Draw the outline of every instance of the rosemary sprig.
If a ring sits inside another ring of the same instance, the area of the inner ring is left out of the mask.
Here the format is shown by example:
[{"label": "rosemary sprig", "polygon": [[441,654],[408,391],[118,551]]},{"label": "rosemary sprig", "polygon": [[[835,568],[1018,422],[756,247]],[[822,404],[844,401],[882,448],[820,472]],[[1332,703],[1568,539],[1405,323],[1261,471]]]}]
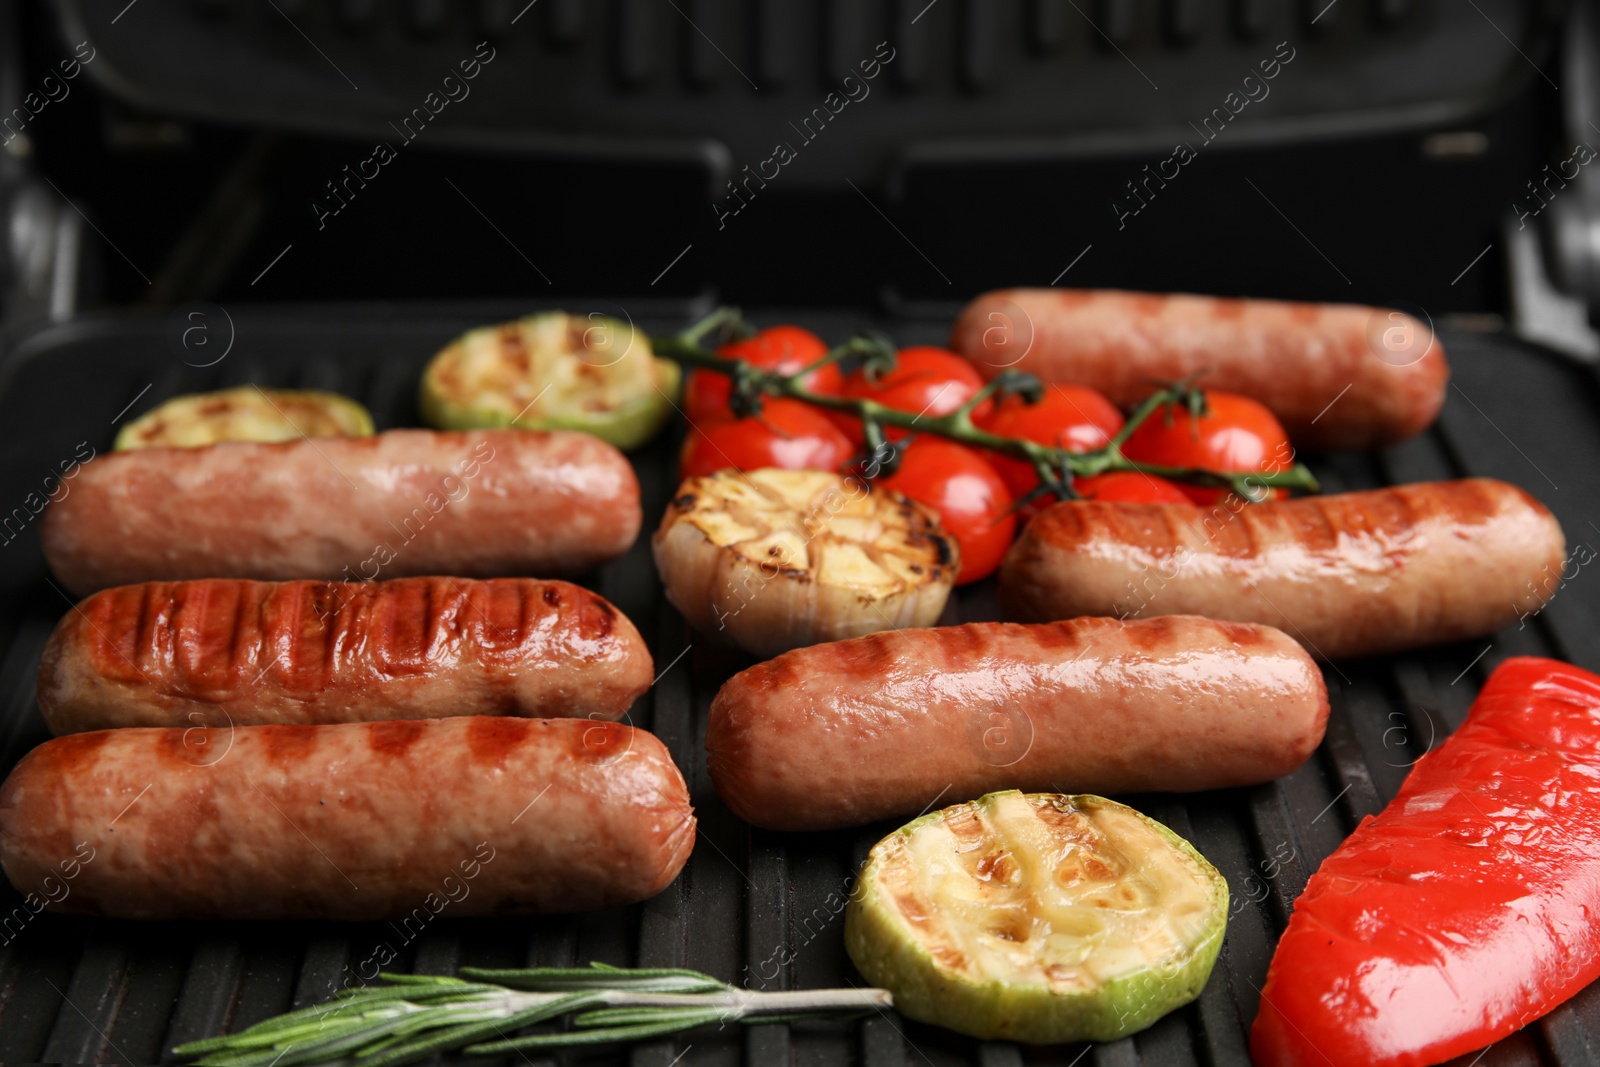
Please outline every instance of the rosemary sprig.
[{"label": "rosemary sprig", "polygon": [[[446,1051],[486,1054],[610,1044],[664,1036],[710,1024],[751,1024],[809,1018],[845,1018],[893,1006],[889,992],[879,989],[844,989],[762,993],[744,990],[699,972],[677,969],[624,969],[596,963],[587,968],[541,968],[517,970],[461,969],[466,978],[382,973],[384,985],[341,990],[332,1001],[271,1018],[238,1033],[191,1042],[173,1049],[175,1055],[216,1067],[302,1067],[332,1063],[347,1067],[398,1067]],[[571,1028],[517,1036],[519,1031],[571,1014]]]},{"label": "rosemary sprig", "polygon": [[[722,307],[679,334],[651,339],[655,352],[689,366],[725,375],[732,381],[731,403],[736,414],[757,413],[762,397],[786,397],[860,418],[868,451],[875,456],[886,456],[885,426],[932,434],[974,447],[996,451],[1031,463],[1040,479],[1039,493],[1051,493],[1066,500],[1077,497],[1071,486],[1076,479],[1114,472],[1139,472],[1179,482],[1228,490],[1249,502],[1262,501],[1277,487],[1314,492],[1319,485],[1308,468],[1297,462],[1286,470],[1225,472],[1142,463],[1127,458],[1120,449],[1136,428],[1158,411],[1176,404],[1194,408],[1201,401],[1192,381],[1179,382],[1155,392],[1131,414],[1121,431],[1101,450],[1079,453],[1022,439],[993,435],[973,424],[970,414],[992,395],[1014,393],[1036,403],[1044,388],[1035,376],[1014,371],[1004,371],[959,409],[938,418],[909,413],[869,400],[820,395],[807,390],[800,382],[819,366],[835,362],[862,365],[881,373],[894,366],[895,348],[885,337],[870,335],[856,336],[792,375],[759,368],[745,360],[725,358],[703,346],[703,338],[720,331],[742,334],[749,331],[737,309]],[[887,474],[893,470],[893,457],[873,464]]]}]

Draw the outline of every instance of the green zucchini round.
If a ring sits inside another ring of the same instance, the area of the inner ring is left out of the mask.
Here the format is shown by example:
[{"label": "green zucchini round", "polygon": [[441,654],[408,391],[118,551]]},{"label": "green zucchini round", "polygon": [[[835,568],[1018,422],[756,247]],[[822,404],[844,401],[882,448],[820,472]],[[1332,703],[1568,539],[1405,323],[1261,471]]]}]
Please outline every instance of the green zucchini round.
[{"label": "green zucchini round", "polygon": [[1138,1031],[1199,995],[1220,952],[1228,911],[1227,881],[1190,845],[1163,825],[1121,804],[1098,797],[1013,792],[999,792],[919,818],[877,843],[862,871],[846,914],[846,948],[864,978],[891,991],[898,1012],[977,1037],[1038,1044],[1117,1039]]},{"label": "green zucchini round", "polygon": [[602,316],[578,316],[549,310],[506,324],[479,328],[462,335],[435,356],[423,374],[419,402],[424,422],[441,430],[513,427],[537,430],[575,430],[588,432],[626,451],[643,445],[659,431],[675,411],[681,372],[676,362],[654,357],[647,334],[626,322]]}]

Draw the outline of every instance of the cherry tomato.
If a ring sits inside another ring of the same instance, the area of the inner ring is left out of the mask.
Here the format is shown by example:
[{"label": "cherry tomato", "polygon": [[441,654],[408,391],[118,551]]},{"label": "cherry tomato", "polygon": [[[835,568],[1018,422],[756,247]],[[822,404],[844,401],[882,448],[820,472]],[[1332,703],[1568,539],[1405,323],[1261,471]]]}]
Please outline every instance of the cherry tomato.
[{"label": "cherry tomato", "polygon": [[1074,488],[1084,499],[1106,502],[1139,503],[1168,503],[1187,504],[1191,502],[1182,487],[1165,479],[1137,472],[1121,471],[1079,479],[1074,484]]},{"label": "cherry tomato", "polygon": [[[1076,452],[1089,452],[1103,448],[1125,423],[1121,414],[1103,395],[1089,388],[1067,385],[1049,386],[1038,404],[1028,404],[1020,397],[1008,396],[977,424],[997,436],[1019,438]],[[1031,464],[1005,455],[986,453],[986,457],[1005,481],[1015,498],[1020,499],[1038,486],[1038,477]],[[1037,507],[1029,505],[1027,511],[1031,514]]]},{"label": "cherry tomato", "polygon": [[[873,382],[860,370],[843,381],[843,396],[861,399],[871,399],[890,407],[924,417],[939,417],[959,408],[984,386],[983,380],[971,364],[953,352],[932,346],[920,346],[899,350],[895,369]],[[861,437],[858,419],[842,415],[833,420],[859,443]],[[895,441],[904,437],[908,431],[886,426],[886,436]],[[987,401],[974,412],[974,418],[990,409],[992,402]]]},{"label": "cherry tomato", "polygon": [[925,435],[909,444],[894,475],[878,480],[879,485],[897,491],[938,511],[945,531],[959,542],[963,560],[956,584],[965,584],[985,577],[997,569],[1011,543],[1016,529],[1016,518],[1012,510],[1013,499],[1003,480],[977,451],[953,442]]},{"label": "cherry tomato", "polygon": [[[1294,460],[1286,433],[1276,417],[1257,401],[1237,394],[1205,390],[1208,413],[1199,419],[1192,418],[1186,408],[1175,406],[1155,412],[1130,435],[1122,450],[1128,458],[1149,464],[1233,472],[1270,473],[1288,469]],[[1195,503],[1210,504],[1225,498],[1229,490],[1185,485],[1179,488]],[[1280,489],[1274,496],[1287,495]]]},{"label": "cherry tomato", "polygon": [[[787,374],[795,373],[825,356],[829,347],[814,333],[793,325],[779,325],[762,331],[753,337],[723,346],[717,353],[727,358],[739,358],[761,368]],[[700,423],[728,417],[731,380],[726,376],[710,371],[696,370],[690,374],[685,392],[684,411],[690,422]],[[840,395],[844,376],[836,365],[830,364],[814,371],[803,379],[801,384],[810,391],[825,395]]]},{"label": "cherry tomato", "polygon": [[680,477],[704,476],[729,467],[744,470],[771,467],[836,471],[851,458],[856,448],[849,439],[817,410],[800,401],[782,398],[767,398],[759,415],[736,420],[729,418],[703,423],[691,429],[680,462]]}]

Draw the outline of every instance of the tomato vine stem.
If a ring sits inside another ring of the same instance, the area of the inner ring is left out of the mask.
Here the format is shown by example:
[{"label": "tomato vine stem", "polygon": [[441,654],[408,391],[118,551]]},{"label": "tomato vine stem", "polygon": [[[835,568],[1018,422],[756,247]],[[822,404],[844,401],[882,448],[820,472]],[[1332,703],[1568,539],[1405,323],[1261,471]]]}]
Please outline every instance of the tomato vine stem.
[{"label": "tomato vine stem", "polygon": [[1315,492],[1320,487],[1309,469],[1299,462],[1284,470],[1224,472],[1142,463],[1128,458],[1121,449],[1136,428],[1167,405],[1191,403],[1195,391],[1188,380],[1158,389],[1135,409],[1121,430],[1102,449],[1078,453],[1024,439],[995,435],[980,428],[971,420],[974,409],[993,396],[1017,394],[1030,404],[1042,399],[1044,386],[1033,375],[1005,370],[956,410],[934,417],[902,411],[869,399],[836,397],[814,393],[801,384],[808,374],[827,364],[842,363],[864,366],[869,375],[884,373],[894,367],[895,348],[886,337],[861,334],[830,350],[825,356],[791,374],[767,370],[745,360],[725,358],[703,345],[706,336],[726,331],[741,335],[750,332],[737,308],[721,307],[679,334],[652,338],[655,353],[693,368],[725,375],[732,381],[732,402],[735,413],[758,412],[763,398],[786,398],[860,418],[869,452],[877,457],[889,446],[883,434],[886,427],[938,436],[972,447],[1001,453],[1030,463],[1040,478],[1038,493],[1051,493],[1066,500],[1077,497],[1072,486],[1077,479],[1118,472],[1136,472],[1192,485],[1228,490],[1248,502],[1261,502],[1276,488]]}]

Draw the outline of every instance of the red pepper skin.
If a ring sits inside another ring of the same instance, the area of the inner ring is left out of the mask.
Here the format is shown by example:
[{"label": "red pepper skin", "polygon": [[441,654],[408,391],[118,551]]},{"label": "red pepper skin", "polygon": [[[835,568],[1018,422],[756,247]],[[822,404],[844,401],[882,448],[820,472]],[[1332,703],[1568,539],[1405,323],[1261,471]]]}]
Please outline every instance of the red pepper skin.
[{"label": "red pepper skin", "polygon": [[1258,1067],[1422,1067],[1486,1046],[1536,1020],[1600,976],[1600,797],[1600,677],[1554,660],[1511,658],[1490,676],[1461,729],[1416,765],[1391,805],[1363,823],[1311,878],[1276,949],[1253,1030],[1250,1053]]}]

